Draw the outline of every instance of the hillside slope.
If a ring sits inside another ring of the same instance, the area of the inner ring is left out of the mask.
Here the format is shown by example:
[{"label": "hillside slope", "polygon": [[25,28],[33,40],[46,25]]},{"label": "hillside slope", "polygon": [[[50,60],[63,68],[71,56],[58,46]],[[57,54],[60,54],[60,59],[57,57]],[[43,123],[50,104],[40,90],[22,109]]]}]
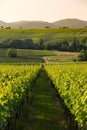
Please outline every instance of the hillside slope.
[{"label": "hillside slope", "polygon": [[0,21],[0,27],[2,26],[5,27],[9,25],[6,23],[6,22]]},{"label": "hillside slope", "polygon": [[63,19],[65,20],[60,20],[53,23],[54,25],[58,27],[62,27],[67,26],[71,28],[83,28],[87,26],[87,21],[85,21],[77,19]]},{"label": "hillside slope", "polygon": [[74,29],[63,28],[65,29],[61,28],[62,29],[56,29],[48,28],[50,29],[45,28],[43,29],[0,29],[0,41],[3,40],[11,38],[22,39],[26,39],[30,38],[34,40],[33,41],[36,43],[41,39],[45,40],[44,41],[44,43],[52,43],[52,44],[58,41],[67,39],[69,40],[75,38],[73,37],[78,37],[76,38],[81,39],[87,37],[87,28],[81,29],[76,29],[78,28]]},{"label": "hillside slope", "polygon": [[13,28],[18,28],[22,27],[23,28],[46,28],[44,27],[57,28],[67,26],[71,28],[85,28],[83,27],[87,26],[87,21],[85,21],[77,19],[64,19],[62,20],[61,20],[54,22],[51,23],[42,21],[21,21],[8,23],[1,21],[0,22],[0,28],[1,26],[5,27],[9,27],[9,26]]},{"label": "hillside slope", "polygon": [[20,28],[18,27],[27,28],[43,28],[48,27],[55,28],[57,26],[53,24],[48,22],[38,21],[20,21],[18,22],[9,23],[9,27],[10,26],[14,28]]}]

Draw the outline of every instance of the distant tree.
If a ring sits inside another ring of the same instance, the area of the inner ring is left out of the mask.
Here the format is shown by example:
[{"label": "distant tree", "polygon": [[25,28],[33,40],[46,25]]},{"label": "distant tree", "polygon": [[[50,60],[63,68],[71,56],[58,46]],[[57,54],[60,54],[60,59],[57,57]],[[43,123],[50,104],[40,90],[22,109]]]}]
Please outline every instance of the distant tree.
[{"label": "distant tree", "polygon": [[49,26],[45,26],[45,28],[51,28]]},{"label": "distant tree", "polygon": [[11,40],[10,38],[6,39],[7,40],[4,39],[0,40],[0,48],[10,48],[9,44]]},{"label": "distant tree", "polygon": [[56,42],[57,43],[53,45],[53,49],[55,50],[64,51],[68,51],[68,47],[69,45],[67,40],[62,40],[64,41]]},{"label": "distant tree", "polygon": [[82,50],[87,50],[87,37],[85,37],[81,39],[81,41],[80,45],[82,46],[81,49],[81,50],[84,49]]},{"label": "distant tree", "polygon": [[63,26],[63,28],[68,28],[65,26]]},{"label": "distant tree", "polygon": [[17,57],[17,50],[13,48],[9,48],[7,51],[7,56],[10,57]]},{"label": "distant tree", "polygon": [[32,39],[24,39],[24,43],[22,44],[24,44],[24,48],[27,49],[34,49],[35,47],[34,43]]},{"label": "distant tree", "polygon": [[50,50],[54,49],[54,45],[52,43],[49,43],[45,44],[44,48],[47,50]]},{"label": "distant tree", "polygon": [[1,28],[4,28],[2,25]]},{"label": "distant tree", "polygon": [[75,36],[73,39],[69,44],[69,51],[73,52],[77,52],[81,50],[81,48],[80,50],[81,46],[79,41]]},{"label": "distant tree", "polygon": [[41,38],[38,44],[38,49],[42,49],[40,50],[44,49],[44,40]]},{"label": "distant tree", "polygon": [[79,55],[78,58],[79,61],[87,61],[87,50],[82,50]]},{"label": "distant tree", "polygon": [[19,39],[12,39],[9,44],[9,47],[12,48],[20,49],[24,48],[23,40]]},{"label": "distant tree", "polygon": [[11,29],[10,25],[9,27],[4,28],[6,29]]},{"label": "distant tree", "polygon": [[87,37],[85,37],[80,41],[84,44],[87,42]]}]

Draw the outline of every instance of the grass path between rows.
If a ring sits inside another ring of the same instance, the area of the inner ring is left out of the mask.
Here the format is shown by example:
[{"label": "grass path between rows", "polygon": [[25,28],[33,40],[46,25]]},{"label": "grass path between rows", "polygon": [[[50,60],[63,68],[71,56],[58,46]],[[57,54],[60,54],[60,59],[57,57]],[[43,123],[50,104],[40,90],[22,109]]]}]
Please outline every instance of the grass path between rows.
[{"label": "grass path between rows", "polygon": [[23,115],[17,122],[15,130],[70,130],[68,125],[67,124],[65,119],[64,118],[64,111],[60,102],[56,95],[56,91],[55,90],[51,85],[50,80],[46,73],[44,69],[40,72],[40,74],[36,80],[33,84],[32,86],[31,93],[33,96],[32,101],[27,103],[26,107],[24,107],[24,111]]}]

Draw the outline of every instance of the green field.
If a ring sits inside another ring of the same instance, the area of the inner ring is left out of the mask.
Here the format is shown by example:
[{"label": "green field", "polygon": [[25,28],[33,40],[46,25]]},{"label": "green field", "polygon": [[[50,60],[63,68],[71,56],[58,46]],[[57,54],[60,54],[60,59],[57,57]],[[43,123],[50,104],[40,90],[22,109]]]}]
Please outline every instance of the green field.
[{"label": "green field", "polygon": [[77,57],[79,53],[63,52],[56,51],[40,50],[35,50],[21,49],[17,49],[17,57],[15,58],[10,58],[6,56],[7,50],[8,49],[0,49],[0,63],[12,63],[10,64],[14,63],[12,64],[20,63],[27,64],[36,63],[34,64],[38,63],[42,63],[57,62],[70,62],[77,58]]},{"label": "green field", "polygon": [[43,28],[45,29],[0,29],[0,40],[2,40],[3,38],[3,40],[11,38],[22,39],[26,39],[30,38],[33,39],[33,40],[36,44],[41,38],[44,39],[45,43],[52,43],[52,44],[58,41],[67,39],[70,40],[74,38],[75,37],[79,38],[80,39],[85,38],[83,37],[87,37],[87,28],[77,29],[78,28],[74,29],[70,29],[68,28],[62,29],[64,28],[59,29],[55,29],[49,28],[50,29]]}]

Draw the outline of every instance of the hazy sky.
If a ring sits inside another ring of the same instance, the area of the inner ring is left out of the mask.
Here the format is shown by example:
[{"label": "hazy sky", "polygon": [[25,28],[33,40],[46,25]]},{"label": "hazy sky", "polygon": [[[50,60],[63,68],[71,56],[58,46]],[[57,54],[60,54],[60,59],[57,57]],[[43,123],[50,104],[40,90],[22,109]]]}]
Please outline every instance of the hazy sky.
[{"label": "hazy sky", "polygon": [[32,20],[30,21],[37,20],[41,20],[51,22],[56,21],[61,19],[70,18],[76,18],[84,20],[87,20],[87,0],[0,0],[0,20],[7,22],[17,21],[24,20]]}]

